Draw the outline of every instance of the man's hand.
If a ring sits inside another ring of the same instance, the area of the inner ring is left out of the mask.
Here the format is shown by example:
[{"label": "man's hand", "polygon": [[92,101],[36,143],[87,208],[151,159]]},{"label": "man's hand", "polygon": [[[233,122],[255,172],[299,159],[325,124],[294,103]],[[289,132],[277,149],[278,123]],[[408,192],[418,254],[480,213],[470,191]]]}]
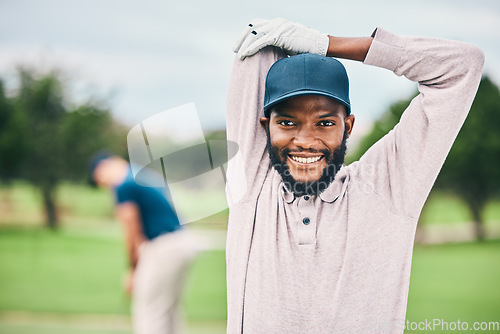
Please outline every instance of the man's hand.
[{"label": "man's hand", "polygon": [[128,296],[132,296],[133,292],[134,280],[135,269],[131,269],[125,273],[123,277],[123,288],[125,292]]},{"label": "man's hand", "polygon": [[300,24],[288,21],[281,18],[271,20],[263,19],[256,19],[252,21],[240,36],[233,49],[233,50],[241,60],[255,54],[261,49],[267,46],[274,46],[282,48],[290,55],[302,53],[313,53],[325,56],[329,45],[329,39],[328,35],[306,27]]}]

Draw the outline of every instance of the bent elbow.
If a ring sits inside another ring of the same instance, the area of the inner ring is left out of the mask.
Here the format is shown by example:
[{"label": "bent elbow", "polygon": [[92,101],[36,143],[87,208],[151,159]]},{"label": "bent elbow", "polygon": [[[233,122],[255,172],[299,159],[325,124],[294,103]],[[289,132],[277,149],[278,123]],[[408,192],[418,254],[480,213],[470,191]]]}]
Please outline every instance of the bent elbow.
[{"label": "bent elbow", "polygon": [[469,67],[472,71],[482,73],[485,58],[483,50],[478,47],[474,45],[468,45],[468,47],[465,53],[464,52],[464,57],[466,60],[470,65]]},{"label": "bent elbow", "polygon": [[484,64],[484,52],[479,47],[466,43],[462,43],[461,47],[457,51],[457,56],[454,65],[450,64],[453,68],[450,72],[451,76],[449,83],[454,82],[458,85],[465,84],[469,86],[477,86],[481,77]]}]

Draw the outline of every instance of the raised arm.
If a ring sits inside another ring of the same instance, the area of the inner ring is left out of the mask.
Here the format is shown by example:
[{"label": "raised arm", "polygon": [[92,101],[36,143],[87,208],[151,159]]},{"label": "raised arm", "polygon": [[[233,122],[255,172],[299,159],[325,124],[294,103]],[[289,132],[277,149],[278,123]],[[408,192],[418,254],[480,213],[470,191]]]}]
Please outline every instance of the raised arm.
[{"label": "raised arm", "polygon": [[365,180],[368,186],[381,197],[387,200],[394,210],[410,217],[418,216],[447,155],[468,113],[476,93],[480,81],[484,58],[482,51],[476,47],[462,42],[422,37],[409,37],[396,35],[378,27],[374,34],[374,38],[364,63],[391,70],[398,76],[402,75],[418,84],[419,95],[414,98],[393,130],[368,150],[359,162],[358,175]]},{"label": "raised arm", "polygon": [[227,198],[230,205],[256,195],[260,189],[258,185],[262,183],[268,170],[270,164],[268,155],[266,151],[266,134],[259,121],[263,114],[264,86],[266,74],[273,63],[286,55],[278,48],[269,47],[263,50],[253,57],[242,60],[235,58],[232,70],[227,94],[226,115],[227,140],[238,144],[238,153],[233,159],[229,160],[227,174]]}]

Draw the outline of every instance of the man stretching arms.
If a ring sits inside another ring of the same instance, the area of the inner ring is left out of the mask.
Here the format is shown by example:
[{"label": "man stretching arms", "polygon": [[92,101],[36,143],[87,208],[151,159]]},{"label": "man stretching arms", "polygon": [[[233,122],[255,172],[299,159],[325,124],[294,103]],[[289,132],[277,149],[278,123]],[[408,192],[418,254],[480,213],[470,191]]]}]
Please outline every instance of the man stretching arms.
[{"label": "man stretching arms", "polygon": [[[402,333],[407,301],[414,236],[419,214],[443,163],[467,115],[479,84],[483,63],[483,54],[478,48],[461,42],[419,37],[403,37],[377,27],[371,38],[342,38],[324,35],[300,25],[282,19],[253,21],[242,34],[235,48],[237,54],[230,81],[227,104],[227,122],[228,140],[238,143],[240,152],[229,164],[227,189],[230,208],[227,247],[228,333]],[[347,141],[355,123],[349,99],[347,74],[339,62],[330,57],[351,59],[387,69],[418,83],[419,94],[405,111],[398,125],[386,136],[370,148],[358,162],[342,167]]]}]

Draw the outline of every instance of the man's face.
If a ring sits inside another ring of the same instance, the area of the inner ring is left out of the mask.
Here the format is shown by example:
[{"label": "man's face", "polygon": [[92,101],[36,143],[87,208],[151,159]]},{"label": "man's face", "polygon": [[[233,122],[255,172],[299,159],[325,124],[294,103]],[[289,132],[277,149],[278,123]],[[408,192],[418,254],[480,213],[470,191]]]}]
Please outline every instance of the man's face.
[{"label": "man's face", "polygon": [[93,173],[93,176],[94,180],[98,187],[107,187],[109,186],[109,182],[112,171],[109,161],[110,160],[109,158],[100,162],[95,169]]},{"label": "man's face", "polygon": [[268,148],[273,166],[278,170],[289,189],[295,193],[301,195],[305,193],[316,194],[324,190],[333,180],[344,160],[346,139],[350,135],[354,121],[354,115],[346,116],[345,106],[336,101],[327,97],[316,95],[305,95],[288,99],[274,107],[270,114],[270,118],[262,117],[261,122],[264,127],[268,127]]}]

